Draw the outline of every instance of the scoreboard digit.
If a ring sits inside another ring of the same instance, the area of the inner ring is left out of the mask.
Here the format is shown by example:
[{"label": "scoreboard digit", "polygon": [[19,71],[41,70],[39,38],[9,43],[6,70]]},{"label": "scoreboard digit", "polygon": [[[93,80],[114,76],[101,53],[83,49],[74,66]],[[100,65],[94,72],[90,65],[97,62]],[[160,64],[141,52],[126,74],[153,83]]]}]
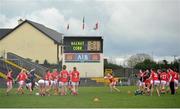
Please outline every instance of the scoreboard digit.
[{"label": "scoreboard digit", "polygon": [[101,45],[100,47],[100,41],[88,41],[88,43],[87,50],[90,51],[100,51],[101,47],[100,49]]}]

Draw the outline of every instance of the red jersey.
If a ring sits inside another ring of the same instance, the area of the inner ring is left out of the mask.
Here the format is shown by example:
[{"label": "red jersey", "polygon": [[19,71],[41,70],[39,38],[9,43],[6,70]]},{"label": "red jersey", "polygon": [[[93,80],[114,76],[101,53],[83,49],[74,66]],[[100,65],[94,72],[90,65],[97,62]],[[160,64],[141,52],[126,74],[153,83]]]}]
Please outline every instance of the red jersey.
[{"label": "red jersey", "polygon": [[51,80],[52,78],[52,76],[50,72],[47,72],[45,75],[44,80]]},{"label": "red jersey", "polygon": [[116,82],[115,78],[112,76],[105,76],[109,79],[110,83],[115,82]]},{"label": "red jersey", "polygon": [[10,82],[11,81],[12,83],[13,79],[12,75],[9,71],[7,74],[7,82]]},{"label": "red jersey", "polygon": [[139,77],[142,77],[143,79],[145,72],[139,72],[138,76],[139,74]]},{"label": "red jersey", "polygon": [[54,72],[50,75],[52,75],[52,79],[54,80],[57,79],[59,74],[57,70],[56,72]]},{"label": "red jersey", "polygon": [[64,82],[68,82],[68,77],[69,75],[67,70],[63,70],[60,72],[60,76],[59,81]]},{"label": "red jersey", "polygon": [[176,71],[175,73],[175,75],[174,79],[179,80],[179,75]]},{"label": "red jersey", "polygon": [[28,78],[27,77],[26,73],[24,73],[20,72],[17,77],[18,79],[18,81],[24,81]]},{"label": "red jersey", "polygon": [[170,80],[170,72],[168,72],[167,75],[167,82],[171,81]]},{"label": "red jersey", "polygon": [[160,75],[160,79],[166,81],[168,80],[168,76],[166,72],[162,72]]},{"label": "red jersey", "polygon": [[141,74],[140,72],[140,77],[144,77],[144,73],[145,74],[143,71]]},{"label": "red jersey", "polygon": [[151,79],[146,79],[145,81],[145,85],[147,85],[151,84]]},{"label": "red jersey", "polygon": [[175,72],[171,70],[169,73],[171,78],[172,83],[173,82],[175,78],[175,74],[177,74]]},{"label": "red jersey", "polygon": [[74,82],[79,82],[79,78],[80,80],[79,75],[80,73],[77,71],[73,71],[71,74],[71,81]]},{"label": "red jersey", "polygon": [[151,72],[151,76],[153,80],[153,81],[158,80],[158,74],[154,72]]}]

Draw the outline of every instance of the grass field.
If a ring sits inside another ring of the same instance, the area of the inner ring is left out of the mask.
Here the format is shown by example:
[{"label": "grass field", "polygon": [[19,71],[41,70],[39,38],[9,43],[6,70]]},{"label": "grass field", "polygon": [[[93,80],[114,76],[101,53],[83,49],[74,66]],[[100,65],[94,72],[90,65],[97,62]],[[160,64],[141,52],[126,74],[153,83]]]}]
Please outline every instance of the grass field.
[{"label": "grass field", "polygon": [[[116,92],[112,93],[108,92],[108,87],[81,87],[79,93],[81,93],[77,96],[73,96],[69,95],[65,96],[45,96],[43,97],[35,95],[28,95],[27,93],[24,95],[19,95],[15,94],[15,88],[12,93],[8,96],[4,95],[5,89],[0,89],[0,106],[1,108],[10,107],[8,108],[15,107],[30,107],[55,108],[55,107],[62,108],[134,108],[132,107],[140,108],[138,107],[147,108],[152,107],[165,108],[167,107],[172,108],[179,108],[180,106],[180,90],[175,96],[169,95],[171,94],[163,95],[159,97],[155,94],[152,96],[147,96],[143,95],[135,96],[134,94],[135,86],[125,86],[121,87],[117,87],[122,91],[120,93]],[[99,98],[99,101],[95,102],[92,100],[96,97]],[[128,95],[128,91],[130,91],[133,93],[129,94]]]}]

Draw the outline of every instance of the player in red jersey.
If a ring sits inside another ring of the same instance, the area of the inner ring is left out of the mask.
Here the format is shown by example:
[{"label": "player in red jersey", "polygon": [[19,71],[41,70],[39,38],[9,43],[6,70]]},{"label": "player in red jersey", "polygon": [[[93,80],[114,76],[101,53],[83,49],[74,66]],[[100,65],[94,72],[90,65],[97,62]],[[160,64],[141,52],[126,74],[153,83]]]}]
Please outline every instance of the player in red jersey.
[{"label": "player in red jersey", "polygon": [[40,96],[45,96],[45,82],[41,77],[39,81],[38,79],[39,92]]},{"label": "player in red jersey", "polygon": [[71,69],[69,72],[68,85],[67,87],[70,92],[70,94],[74,94],[71,92],[73,92],[73,88],[71,78],[72,78],[72,74]]},{"label": "player in red jersey", "polygon": [[63,70],[60,72],[58,82],[59,80],[59,84],[61,88],[61,95],[66,95],[67,94],[67,90],[68,80],[69,74],[67,70],[66,69],[66,65],[63,65]]},{"label": "player in red jersey", "polygon": [[118,92],[119,92],[121,91],[117,88],[116,87],[117,82],[114,77],[113,77],[111,73],[108,73],[104,78],[109,80],[110,84],[109,82],[110,92],[114,91],[113,90],[113,89],[117,91]]},{"label": "player in red jersey", "polygon": [[54,69],[51,75],[52,75],[52,78],[51,85],[54,91],[54,95],[58,95],[58,79],[59,71],[58,73],[57,69]]},{"label": "player in red jersey", "polygon": [[6,81],[7,87],[6,94],[7,96],[10,90],[11,90],[13,86],[12,87],[13,82],[12,71],[11,69],[7,74],[7,83]]},{"label": "player in red jersey", "polygon": [[155,88],[158,95],[159,96],[160,96],[159,89],[160,82],[159,79],[158,74],[153,70],[155,69],[151,69],[151,73],[150,77],[153,81],[153,84],[151,90],[151,95],[152,95],[154,88]]},{"label": "player in red jersey", "polygon": [[179,78],[180,76],[178,72],[177,71],[176,69],[175,71],[175,75],[174,80],[175,88],[176,92],[178,90]]},{"label": "player in red jersey", "polygon": [[24,87],[25,86],[25,82],[27,78],[26,72],[28,72],[24,69],[22,69],[20,73],[18,75],[16,79],[17,81],[18,79],[19,86],[17,90],[17,94],[18,93],[20,92],[20,94],[24,94],[23,86]]},{"label": "player in red jersey", "polygon": [[52,76],[49,70],[46,70],[46,72],[44,76],[45,90],[45,91],[48,96],[50,96],[50,93],[49,92],[51,88],[51,84]]},{"label": "player in red jersey", "polygon": [[146,88],[145,93],[148,95],[150,95],[150,90],[152,86],[151,82],[151,78],[147,78],[145,81],[145,90]]},{"label": "player in red jersey", "polygon": [[78,93],[78,87],[80,79],[80,73],[78,72],[76,67],[73,67],[73,70],[71,74],[72,90],[73,92],[72,91],[73,95],[77,95]]},{"label": "player in red jersey", "polygon": [[167,93],[171,92],[170,91],[170,86],[169,88],[170,82],[170,78],[171,76],[170,71],[171,70],[167,69],[167,84],[166,85],[167,89]]},{"label": "player in red jersey", "polygon": [[147,95],[150,95],[150,90],[152,86],[152,81],[151,83],[152,79],[150,78],[150,74],[149,70],[146,70],[143,78],[144,80],[145,85],[144,89],[144,93]]},{"label": "player in red jersey", "polygon": [[167,92],[165,91],[165,87],[167,83],[168,77],[167,73],[166,73],[164,69],[160,74],[160,81],[161,79],[160,84],[161,88],[160,92],[163,93]]}]

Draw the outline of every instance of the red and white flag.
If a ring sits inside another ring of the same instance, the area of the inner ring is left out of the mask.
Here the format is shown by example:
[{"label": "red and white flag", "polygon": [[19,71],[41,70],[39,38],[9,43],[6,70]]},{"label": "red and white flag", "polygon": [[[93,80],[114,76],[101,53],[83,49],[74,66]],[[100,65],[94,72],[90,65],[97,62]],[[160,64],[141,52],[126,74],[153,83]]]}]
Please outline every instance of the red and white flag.
[{"label": "red and white flag", "polygon": [[83,17],[83,24],[82,28],[84,31],[85,27],[85,17]]},{"label": "red and white flag", "polygon": [[96,26],[92,29],[97,30],[98,30],[99,26],[98,21],[95,25]]},{"label": "red and white flag", "polygon": [[67,30],[69,30],[69,23],[67,26]]}]

